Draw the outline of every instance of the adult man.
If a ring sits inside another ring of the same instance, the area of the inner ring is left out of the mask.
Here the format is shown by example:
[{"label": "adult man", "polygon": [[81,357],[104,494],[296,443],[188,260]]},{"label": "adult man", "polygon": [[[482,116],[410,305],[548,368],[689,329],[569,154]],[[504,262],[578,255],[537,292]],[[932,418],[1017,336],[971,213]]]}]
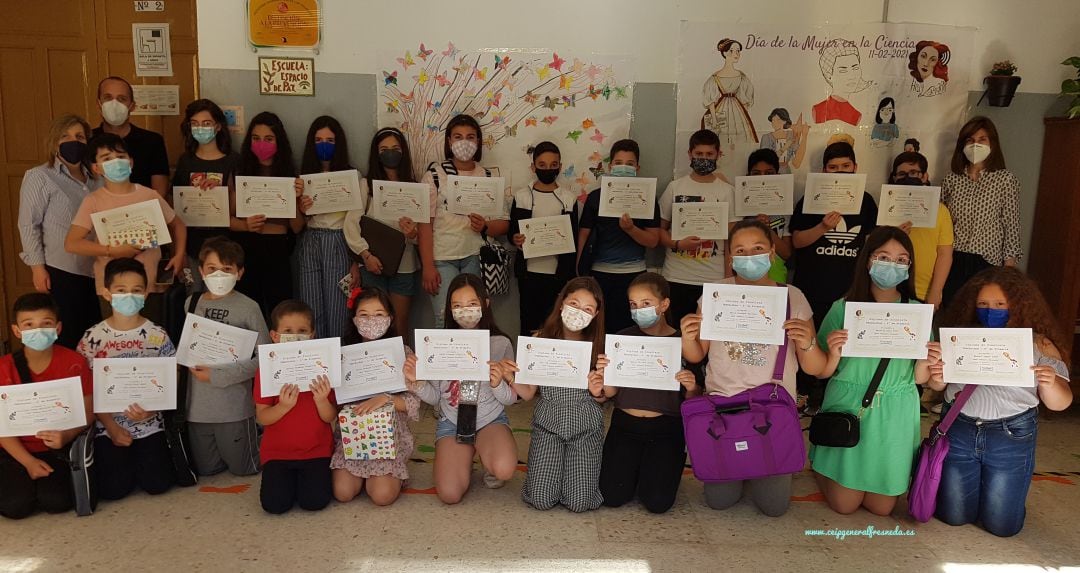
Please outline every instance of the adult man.
[{"label": "adult man", "polygon": [[103,120],[102,124],[93,130],[93,135],[104,133],[112,133],[122,138],[134,164],[130,179],[131,182],[155,189],[163,198],[167,196],[169,189],[169,163],[163,138],[160,134],[139,127],[130,123],[130,113],[134,108],[135,104],[132,86],[128,81],[120,77],[112,76],[104,78],[99,84],[97,91],[97,101],[100,108]]}]

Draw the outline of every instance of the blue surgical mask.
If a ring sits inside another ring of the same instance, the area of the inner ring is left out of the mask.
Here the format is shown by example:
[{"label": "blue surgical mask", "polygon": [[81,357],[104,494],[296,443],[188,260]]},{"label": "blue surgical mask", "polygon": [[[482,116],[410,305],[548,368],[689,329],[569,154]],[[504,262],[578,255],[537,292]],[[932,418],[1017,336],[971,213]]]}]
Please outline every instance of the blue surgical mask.
[{"label": "blue surgical mask", "polygon": [[143,308],[145,304],[145,295],[133,293],[117,293],[111,295],[111,305],[114,311],[128,317],[137,315]]},{"label": "blue surgical mask", "polygon": [[873,282],[881,289],[892,289],[909,278],[909,265],[905,265],[887,261],[875,260],[872,264],[869,274]]},{"label": "blue surgical mask", "polygon": [[746,256],[732,256],[732,268],[739,276],[747,280],[756,281],[762,278],[767,273],[771,266],[771,260],[770,253],[761,253],[761,254]]},{"label": "blue surgical mask", "polygon": [[636,309],[631,309],[631,316],[633,321],[641,328],[648,328],[654,325],[658,322],[660,317],[657,311],[656,307],[650,306]]},{"label": "blue surgical mask", "polygon": [[44,351],[51,347],[57,339],[58,333],[56,328],[35,328],[21,331],[21,341],[27,347],[37,351]]},{"label": "blue surgical mask", "polygon": [[116,183],[122,183],[129,180],[132,168],[129,158],[115,158],[101,163],[101,167],[104,175],[109,181]]},{"label": "blue surgical mask", "polygon": [[1009,309],[985,308],[976,308],[976,315],[980,323],[989,328],[1002,328],[1007,325],[1010,317]]},{"label": "blue surgical mask", "polygon": [[191,136],[200,144],[205,144],[209,143],[215,139],[217,134],[215,127],[211,126],[193,126],[191,129]]},{"label": "blue surgical mask", "polygon": [[325,141],[320,141],[314,143],[317,157],[320,161],[326,162],[331,161],[334,155],[336,145],[335,142]]},{"label": "blue surgical mask", "polygon": [[610,175],[617,177],[635,177],[637,174],[637,170],[634,166],[628,165],[612,165],[610,168]]}]

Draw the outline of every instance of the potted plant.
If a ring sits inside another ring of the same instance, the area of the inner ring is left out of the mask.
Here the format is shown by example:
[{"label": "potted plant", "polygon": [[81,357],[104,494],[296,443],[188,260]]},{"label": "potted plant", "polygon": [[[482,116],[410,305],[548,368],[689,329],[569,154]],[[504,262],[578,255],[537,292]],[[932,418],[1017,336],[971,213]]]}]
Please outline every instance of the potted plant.
[{"label": "potted plant", "polygon": [[1001,107],[1008,107],[1012,100],[1021,81],[1020,77],[1014,75],[1018,68],[1010,60],[1005,60],[994,63],[989,75],[984,78],[984,83],[987,87],[988,102],[990,106]]},{"label": "potted plant", "polygon": [[1067,79],[1062,82],[1061,91],[1061,95],[1066,96],[1073,96],[1066,114],[1071,120],[1080,117],[1080,56],[1075,56],[1069,58],[1062,62],[1063,65],[1069,65],[1075,67],[1077,70],[1076,78]]}]

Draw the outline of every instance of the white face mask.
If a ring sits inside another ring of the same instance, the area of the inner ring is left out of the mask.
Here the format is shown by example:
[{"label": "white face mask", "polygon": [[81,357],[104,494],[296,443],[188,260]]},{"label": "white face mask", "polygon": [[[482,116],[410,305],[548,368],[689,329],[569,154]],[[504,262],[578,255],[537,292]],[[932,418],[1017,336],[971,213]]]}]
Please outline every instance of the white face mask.
[{"label": "white face mask", "polygon": [[472,161],[476,153],[478,146],[477,142],[474,140],[459,139],[461,140],[456,140],[451,143],[451,150],[456,160],[464,162]]},{"label": "white face mask", "polygon": [[237,275],[219,270],[203,277],[203,280],[210,292],[216,296],[224,296],[230,293],[233,289],[237,281]]},{"label": "white face mask", "polygon": [[297,333],[279,333],[278,336],[279,340],[278,341],[279,343],[283,343],[303,341],[307,341],[311,339],[311,334]]},{"label": "white face mask", "polygon": [[118,126],[122,125],[127,121],[129,114],[129,110],[126,105],[116,100],[110,100],[102,103],[101,108],[101,112],[104,120],[112,126]]},{"label": "white face mask", "polygon": [[571,332],[578,332],[589,326],[593,320],[594,316],[585,311],[569,305],[564,305],[561,311],[561,317],[564,327]]},{"label": "white face mask", "polygon": [[477,306],[470,307],[456,308],[452,309],[452,317],[458,325],[465,329],[470,329],[475,327],[481,319],[483,314],[481,307]]},{"label": "white face mask", "polygon": [[973,164],[978,164],[983,162],[989,155],[991,151],[991,147],[989,145],[976,143],[970,143],[964,147],[963,152],[968,161]]}]

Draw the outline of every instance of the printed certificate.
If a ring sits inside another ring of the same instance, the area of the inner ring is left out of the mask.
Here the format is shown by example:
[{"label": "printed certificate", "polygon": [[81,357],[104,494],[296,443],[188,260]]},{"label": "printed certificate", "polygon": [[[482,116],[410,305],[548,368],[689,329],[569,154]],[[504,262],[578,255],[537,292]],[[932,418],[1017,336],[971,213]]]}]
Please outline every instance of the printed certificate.
[{"label": "printed certificate", "polygon": [[93,396],[93,413],[121,413],[133,404],[137,404],[146,411],[176,410],[177,400],[177,360],[171,356],[161,358],[94,358],[93,363],[94,391]]},{"label": "printed certificate", "polygon": [[406,357],[404,343],[401,337],[378,340],[341,347],[342,367],[342,381],[340,386],[334,389],[338,404],[344,404],[377,394],[398,392],[406,390],[403,368]]},{"label": "printed certificate", "polygon": [[924,228],[932,228],[936,227],[941,194],[941,188],[932,186],[888,185],[882,185],[879,202],[877,225],[898,226],[910,220],[913,227]]},{"label": "printed certificate", "polygon": [[372,188],[374,205],[371,211],[374,217],[380,221],[396,223],[401,217],[406,217],[417,223],[430,223],[430,186],[422,183],[406,183],[377,180],[372,182]]},{"label": "printed certificate", "polygon": [[146,201],[91,214],[97,240],[100,244],[114,246],[131,245],[141,249],[153,249],[172,242],[159,200],[153,199]]},{"label": "printed certificate", "polygon": [[794,176],[790,174],[779,174],[781,175],[741,176],[735,178],[735,215],[742,217],[752,217],[760,214],[773,215],[791,215],[794,211]]},{"label": "printed certificate", "polygon": [[944,370],[943,375],[945,383],[1029,387],[1036,386],[1034,373],[1030,368],[1035,364],[1034,359],[1032,330],[1027,328],[941,328],[940,332]]},{"label": "printed certificate", "polygon": [[261,397],[279,396],[281,387],[286,384],[296,384],[301,392],[310,391],[310,383],[322,374],[328,377],[332,387],[337,388],[341,381],[341,367],[340,338],[332,338],[274,344],[266,344],[258,346]]},{"label": "printed certificate", "polygon": [[446,184],[450,212],[461,215],[478,214],[490,219],[505,217],[505,179],[501,177],[474,177],[450,175]]},{"label": "printed certificate", "polygon": [[520,231],[526,238],[521,248],[525,259],[576,252],[570,215],[556,215],[521,220],[519,224]]},{"label": "printed certificate", "polygon": [[244,217],[263,215],[269,218],[281,218],[290,219],[296,217],[297,213],[296,208],[295,179],[287,177],[267,177],[237,176],[235,180],[236,190],[236,217]]},{"label": "printed certificate", "polygon": [[56,430],[65,430],[87,425],[80,377],[72,377],[58,380],[6,386],[0,387],[0,437],[32,436],[41,431]]},{"label": "printed certificate", "polygon": [[230,224],[229,196],[228,187],[224,186],[213,187],[205,190],[198,187],[184,186],[173,187],[174,210],[187,227],[201,227],[228,228]]},{"label": "printed certificate", "polygon": [[652,219],[655,213],[656,199],[656,178],[631,177],[617,177],[605,175],[601,177],[600,184],[601,193],[598,215],[620,218],[624,213],[635,219]]},{"label": "printed certificate", "polygon": [[605,340],[605,354],[609,362],[604,371],[604,384],[610,386],[675,391],[680,388],[675,376],[681,367],[682,347],[681,338],[656,336],[632,336],[606,335]]},{"label": "printed certificate", "polygon": [[671,234],[673,241],[693,236],[697,237],[702,240],[724,240],[728,239],[729,221],[729,204],[725,202],[698,202],[676,203],[672,207]]},{"label": "printed certificate", "polygon": [[490,381],[490,335],[488,330],[442,329],[415,329],[415,338],[417,349],[417,379],[426,381],[439,380],[482,381]]},{"label": "printed certificate", "polygon": [[258,338],[258,332],[246,330],[187,313],[181,336],[178,344],[176,357],[178,364],[189,367],[226,365],[250,359],[253,355]]},{"label": "printed certificate", "polygon": [[848,332],[848,339],[842,348],[841,355],[847,357],[859,357],[913,359],[923,359],[927,357],[926,343],[930,341],[933,317],[933,304],[867,303],[847,302],[845,306],[844,327]]},{"label": "printed certificate", "polygon": [[364,209],[364,195],[367,190],[360,190],[359,175],[356,169],[341,171],[304,175],[300,177],[304,183],[303,195],[311,197],[313,201],[312,207],[306,211],[306,215],[359,210]]},{"label": "printed certificate", "polygon": [[591,369],[592,353],[592,343],[587,341],[572,341],[544,338],[522,336],[518,337],[516,360],[520,369],[514,382],[532,385],[584,389],[588,389],[588,376]]},{"label": "printed certificate", "polygon": [[703,288],[701,338],[709,340],[780,345],[784,343],[786,334],[783,327],[787,310],[788,289],[783,287],[749,286],[730,284],[705,284]]},{"label": "printed certificate", "polygon": [[803,212],[807,214],[825,214],[835,211],[841,214],[859,214],[861,210],[866,178],[866,174],[812,173],[806,175],[805,191],[803,201]]}]

